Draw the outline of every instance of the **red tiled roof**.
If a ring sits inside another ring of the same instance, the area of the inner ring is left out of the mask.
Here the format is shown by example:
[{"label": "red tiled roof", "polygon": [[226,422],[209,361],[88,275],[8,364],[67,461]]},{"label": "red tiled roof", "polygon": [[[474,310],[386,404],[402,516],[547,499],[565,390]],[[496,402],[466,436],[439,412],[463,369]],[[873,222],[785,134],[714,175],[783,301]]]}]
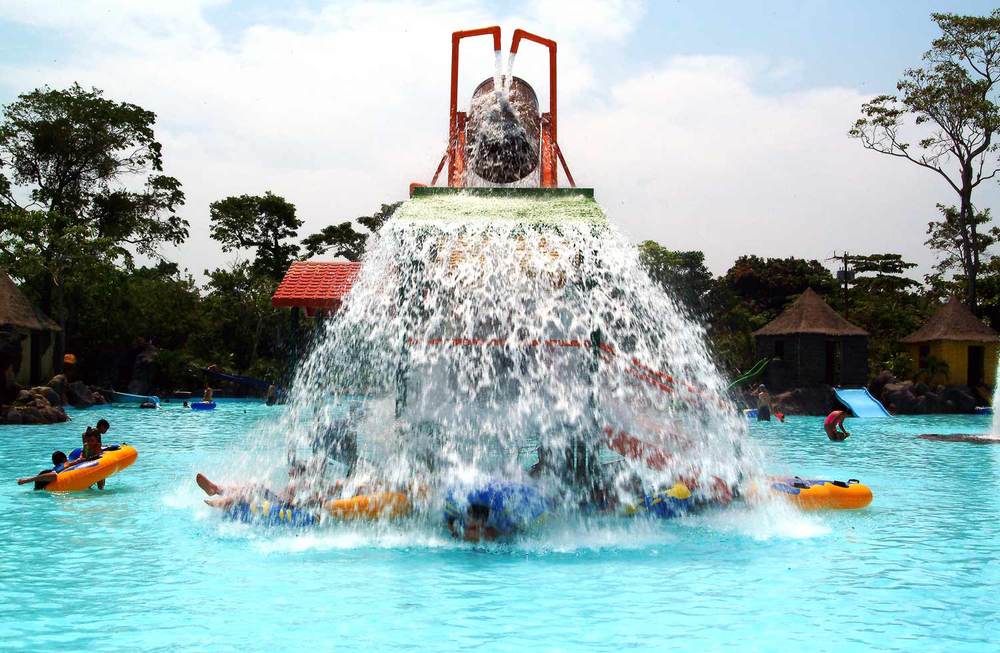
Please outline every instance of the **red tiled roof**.
[{"label": "red tiled roof", "polygon": [[361,268],[361,262],[312,262],[298,261],[292,263],[272,297],[272,307],[294,307],[305,308],[308,314],[312,314],[316,309],[336,310],[340,305],[343,298],[350,290]]}]

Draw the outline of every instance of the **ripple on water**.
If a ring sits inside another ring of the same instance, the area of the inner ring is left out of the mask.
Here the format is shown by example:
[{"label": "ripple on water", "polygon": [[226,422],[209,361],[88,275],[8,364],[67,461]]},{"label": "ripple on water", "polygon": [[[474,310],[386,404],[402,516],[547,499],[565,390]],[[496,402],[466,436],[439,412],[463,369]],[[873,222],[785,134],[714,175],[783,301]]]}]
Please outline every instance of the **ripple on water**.
[{"label": "ripple on water", "polygon": [[473,546],[452,542],[438,526],[413,520],[392,528],[332,527],[298,533],[227,523],[202,504],[192,474],[222,470],[240,449],[242,438],[276,413],[257,404],[242,405],[227,415],[224,403],[213,420],[203,420],[172,406],[145,416],[136,411],[101,409],[74,413],[74,423],[37,428],[4,427],[0,471],[7,480],[40,469],[51,448],[75,444],[84,425],[104,415],[140,449],[137,465],[109,481],[109,491],[55,496],[8,484],[0,493],[0,637],[4,650],[261,650],[313,648],[321,650],[591,650],[621,648],[688,650],[806,648],[810,651],[984,651],[997,649],[1000,519],[1000,448],[921,441],[912,436],[921,432],[973,432],[987,421],[976,418],[902,418],[851,424],[852,438],[836,448],[824,439],[818,418],[790,418],[786,424],[752,425],[751,435],[769,449],[775,471],[815,476],[860,478],[874,487],[875,501],[866,512],[814,514],[741,509],[673,522],[595,520],[584,525],[558,521],[512,545]]}]

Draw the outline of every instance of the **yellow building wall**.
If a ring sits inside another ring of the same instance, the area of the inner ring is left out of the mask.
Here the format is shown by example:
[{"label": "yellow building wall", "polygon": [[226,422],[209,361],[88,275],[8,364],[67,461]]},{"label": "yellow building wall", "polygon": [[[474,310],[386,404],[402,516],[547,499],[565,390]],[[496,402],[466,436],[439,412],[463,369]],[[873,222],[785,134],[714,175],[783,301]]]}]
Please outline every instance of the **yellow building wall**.
[{"label": "yellow building wall", "polygon": [[[942,360],[948,364],[948,374],[946,379],[935,378],[934,382],[963,385],[967,382],[968,370],[968,347],[973,346],[984,346],[984,378],[986,385],[993,386],[996,381],[996,371],[998,359],[998,344],[967,341],[934,341],[924,344],[929,346],[929,355]],[[915,374],[919,372],[919,353],[920,345],[912,344],[905,345],[907,354],[912,358]]]}]

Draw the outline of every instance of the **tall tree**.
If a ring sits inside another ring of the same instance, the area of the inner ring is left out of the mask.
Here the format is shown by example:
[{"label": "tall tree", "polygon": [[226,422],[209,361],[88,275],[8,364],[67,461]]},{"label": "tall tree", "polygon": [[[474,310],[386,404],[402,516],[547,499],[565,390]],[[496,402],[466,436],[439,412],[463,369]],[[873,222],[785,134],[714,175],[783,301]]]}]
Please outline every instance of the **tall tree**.
[{"label": "tall tree", "polygon": [[[157,258],[160,244],[179,244],[188,236],[188,223],[175,213],[185,200],[179,180],[162,174],[161,146],[154,134],[155,114],[133,104],[109,100],[97,89],[86,90],[75,84],[64,91],[44,87],[22,95],[3,109],[3,120],[0,124],[0,265],[37,289],[42,308],[65,326],[64,295],[77,284],[87,282],[82,275],[93,264],[132,266],[134,254]],[[57,358],[61,361],[61,346],[57,346]]]},{"label": "tall tree", "polygon": [[[942,32],[924,55],[924,67],[907,69],[897,85],[898,95],[881,95],[862,105],[862,118],[856,121],[849,135],[860,140],[865,148],[910,162],[939,175],[958,196],[959,204],[955,212],[944,211],[943,227],[954,234],[960,250],[958,258],[966,282],[965,299],[973,308],[977,302],[977,279],[982,265],[983,237],[973,199],[975,189],[1000,172],[995,136],[1000,124],[996,86],[1000,72],[1000,13],[999,9],[983,17],[936,13],[931,16]],[[930,224],[933,247],[935,223]],[[914,138],[902,135],[911,128]]]},{"label": "tall tree", "polygon": [[364,252],[369,235],[377,233],[385,223],[395,212],[402,203],[396,202],[382,205],[379,211],[370,216],[359,217],[356,221],[366,228],[369,233],[361,232],[355,229],[353,222],[349,221],[327,226],[320,232],[309,236],[303,240],[303,245],[310,256],[317,256],[329,253],[336,257],[343,257],[350,261],[358,261]]},{"label": "tall tree", "polygon": [[[917,265],[894,253],[864,255],[850,255],[847,262],[851,270],[855,273],[848,299],[850,306],[849,319],[870,332],[869,349],[870,368],[874,373],[887,368],[898,374],[906,373],[903,366],[908,357],[900,357],[899,339],[915,331],[925,319],[928,305],[919,292],[921,284],[905,275]],[[846,314],[843,294],[838,292],[831,296],[831,304]]]},{"label": "tall tree", "polygon": [[704,254],[700,251],[680,251],[668,250],[654,241],[648,240],[638,245],[640,259],[653,281],[670,291],[694,315],[704,318],[707,312],[706,300],[712,287],[713,277],[704,264]]},{"label": "tall tree", "polygon": [[759,314],[757,328],[774,318],[792,298],[810,287],[822,295],[828,294],[834,286],[834,280],[829,270],[816,260],[809,260],[792,257],[782,259],[774,258],[765,259],[751,255],[744,255],[737,259],[720,282],[735,294],[754,313]]},{"label": "tall tree", "polygon": [[[935,266],[937,278],[942,280],[949,274],[957,273],[964,286],[968,287],[970,271],[975,277],[974,281],[977,303],[980,298],[980,279],[991,258],[988,250],[1000,240],[1000,228],[991,225],[992,221],[989,209],[975,210],[967,221],[963,219],[957,207],[938,204],[937,207],[941,214],[941,218],[928,224],[926,244],[938,253],[938,262]],[[969,229],[965,227],[970,227],[975,237],[969,241],[968,236]],[[966,263],[971,253],[973,265],[971,267]]]},{"label": "tall tree", "polygon": [[203,306],[210,330],[192,337],[192,348],[206,356],[222,353],[229,354],[212,361],[223,366],[240,370],[252,370],[261,356],[276,358],[280,351],[279,326],[282,314],[271,306],[271,301],[274,285],[270,278],[260,273],[252,263],[243,261],[205,273],[208,278]]},{"label": "tall tree", "polygon": [[299,245],[287,241],[297,236],[297,230],[304,223],[296,217],[295,206],[283,198],[268,191],[262,196],[243,195],[229,197],[210,204],[211,237],[222,244],[222,249],[227,252],[239,249],[256,249],[253,265],[256,270],[276,282],[280,281],[291,262],[299,254]]}]

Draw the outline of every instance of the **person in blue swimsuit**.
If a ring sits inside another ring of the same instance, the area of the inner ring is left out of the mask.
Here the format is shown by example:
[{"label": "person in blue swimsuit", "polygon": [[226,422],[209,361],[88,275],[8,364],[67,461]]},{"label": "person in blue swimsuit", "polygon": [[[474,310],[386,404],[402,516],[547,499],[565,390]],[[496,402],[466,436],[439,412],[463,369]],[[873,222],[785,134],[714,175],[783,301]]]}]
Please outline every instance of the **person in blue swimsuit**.
[{"label": "person in blue swimsuit", "polygon": [[101,441],[103,435],[109,430],[110,426],[109,422],[104,419],[100,419],[94,428],[88,427],[82,436],[83,446],[72,451],[69,455],[69,461],[80,459],[94,459],[100,456],[103,446]]},{"label": "person in blue swimsuit", "polygon": [[57,473],[68,467],[72,467],[74,463],[69,463],[66,454],[61,451],[54,451],[51,458],[53,467],[51,469],[43,470],[35,476],[18,479],[17,484],[22,485],[34,482],[34,490],[42,490],[57,477]]},{"label": "person in blue swimsuit", "polygon": [[[95,429],[88,427],[82,436],[83,446],[72,451],[69,456],[69,461],[75,464],[84,461],[94,460],[100,457],[103,450],[102,435],[108,431],[110,427],[109,421],[102,419],[97,422]],[[103,490],[105,486],[105,480],[103,479],[96,483],[98,489]]]}]

